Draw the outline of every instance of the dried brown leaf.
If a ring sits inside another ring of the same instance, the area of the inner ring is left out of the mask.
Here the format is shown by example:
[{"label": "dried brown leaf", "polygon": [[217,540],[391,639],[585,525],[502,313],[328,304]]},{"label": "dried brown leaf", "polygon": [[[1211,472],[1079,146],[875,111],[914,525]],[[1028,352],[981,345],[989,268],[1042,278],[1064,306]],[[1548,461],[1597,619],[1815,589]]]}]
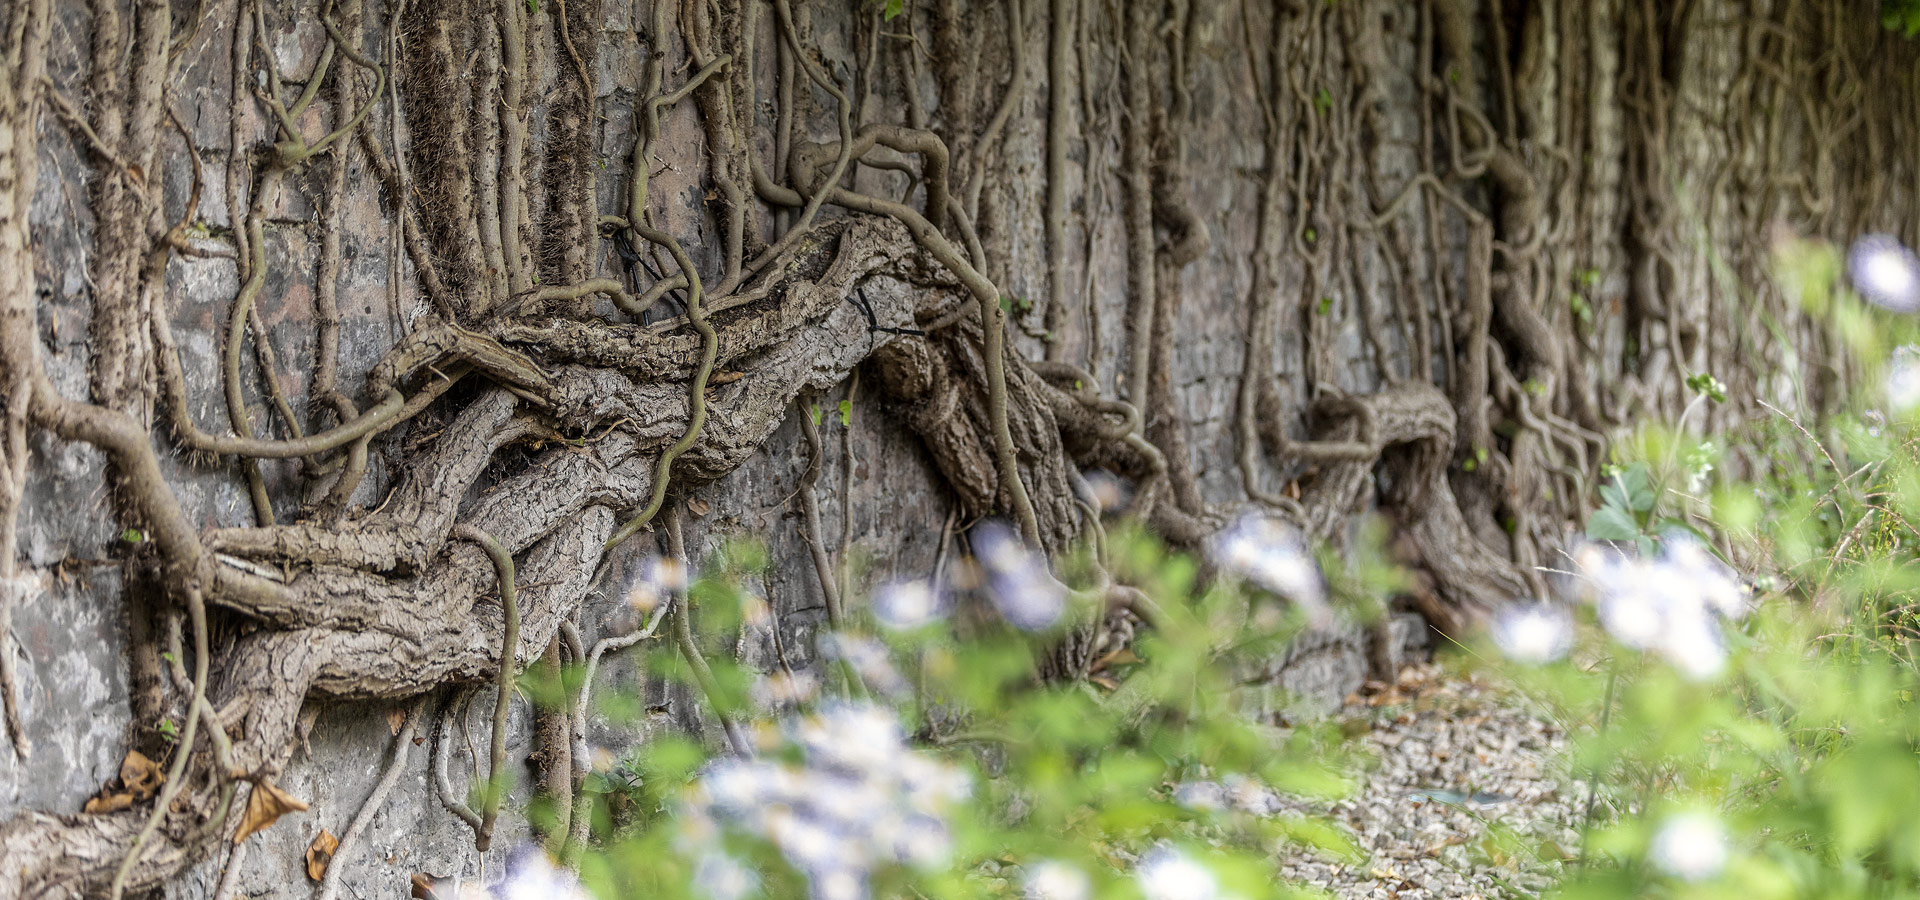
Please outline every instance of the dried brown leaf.
[{"label": "dried brown leaf", "polygon": [[102,814],[120,811],[131,807],[133,801],[130,795],[124,792],[105,794],[89,799],[82,810],[87,814]]},{"label": "dried brown leaf", "polygon": [[407,718],[406,709],[399,707],[395,707],[387,713],[387,720],[389,727],[390,735],[398,735]]},{"label": "dried brown leaf", "polygon": [[410,878],[411,886],[410,896],[416,900],[436,900],[437,896],[434,890],[433,879],[424,873],[413,873]]},{"label": "dried brown leaf", "polygon": [[711,508],[709,503],[699,498],[693,498],[686,501],[687,509],[696,517],[702,517],[708,514]]},{"label": "dried brown leaf", "polygon": [[339,839],[328,830],[323,828],[310,844],[305,853],[306,871],[309,878],[316,882],[321,881],[339,845]]},{"label": "dried brown leaf", "polygon": [[153,796],[165,780],[165,775],[157,763],[136,750],[129,750],[122,762],[119,772],[120,780],[125,790],[132,794],[135,800],[144,800]]},{"label": "dried brown leaf", "polygon": [[261,778],[249,793],[246,809],[233,840],[236,845],[244,842],[247,837],[270,826],[286,813],[308,810],[307,803],[286,793],[267,778]]}]

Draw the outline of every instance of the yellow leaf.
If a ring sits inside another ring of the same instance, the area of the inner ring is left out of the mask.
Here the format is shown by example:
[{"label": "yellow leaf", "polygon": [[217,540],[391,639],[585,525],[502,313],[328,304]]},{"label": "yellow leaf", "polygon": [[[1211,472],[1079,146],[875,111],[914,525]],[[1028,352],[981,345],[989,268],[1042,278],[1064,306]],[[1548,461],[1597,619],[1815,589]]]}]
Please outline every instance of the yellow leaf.
[{"label": "yellow leaf", "polygon": [[121,765],[119,774],[122,784],[135,800],[144,800],[154,795],[165,780],[165,775],[157,764],[137,750],[129,750]]},{"label": "yellow leaf", "polygon": [[266,778],[261,778],[249,793],[245,811],[233,840],[236,845],[241,843],[252,834],[271,826],[279,818],[287,813],[309,809],[307,803],[286,793]]},{"label": "yellow leaf", "polygon": [[310,844],[305,853],[306,869],[308,877],[315,882],[321,881],[339,845],[339,839],[329,831],[323,828]]}]

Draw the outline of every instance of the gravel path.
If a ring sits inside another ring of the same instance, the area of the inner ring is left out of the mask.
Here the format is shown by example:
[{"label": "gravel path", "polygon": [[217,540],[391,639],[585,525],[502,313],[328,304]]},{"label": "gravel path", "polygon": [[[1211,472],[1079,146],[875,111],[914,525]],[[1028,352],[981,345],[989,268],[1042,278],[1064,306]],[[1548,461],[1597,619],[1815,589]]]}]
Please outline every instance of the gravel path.
[{"label": "gravel path", "polygon": [[1375,757],[1359,790],[1349,798],[1329,803],[1285,802],[1287,812],[1332,817],[1354,835],[1367,858],[1357,863],[1335,862],[1306,850],[1282,866],[1290,882],[1323,888],[1342,898],[1495,898],[1536,896],[1550,885],[1566,859],[1579,850],[1578,823],[1584,792],[1564,772],[1565,735],[1557,725],[1527,712],[1517,697],[1485,682],[1442,673],[1436,665],[1408,666],[1394,685],[1374,684],[1362,695],[1351,696],[1339,715],[1366,754]]}]

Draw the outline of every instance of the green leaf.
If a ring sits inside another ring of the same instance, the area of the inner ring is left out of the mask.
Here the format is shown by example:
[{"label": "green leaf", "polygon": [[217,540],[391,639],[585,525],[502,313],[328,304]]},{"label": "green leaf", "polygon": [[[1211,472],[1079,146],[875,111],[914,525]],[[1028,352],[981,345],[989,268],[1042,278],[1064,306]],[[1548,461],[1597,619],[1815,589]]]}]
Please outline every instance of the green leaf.
[{"label": "green leaf", "polygon": [[820,406],[817,404],[809,404],[808,411],[813,425],[818,426],[823,422],[823,412]]},{"label": "green leaf", "polygon": [[885,0],[883,12],[883,20],[890,22],[904,12],[904,0]]},{"label": "green leaf", "polygon": [[1583,324],[1590,325],[1594,322],[1594,313],[1591,305],[1582,294],[1575,292],[1569,295],[1569,306],[1578,320]]},{"label": "green leaf", "polygon": [[852,415],[852,404],[850,399],[843,399],[839,404],[839,414],[841,423],[843,427],[850,427]]},{"label": "green leaf", "polygon": [[1640,534],[1638,524],[1632,515],[1622,508],[1614,505],[1604,505],[1593,513],[1589,518],[1586,527],[1586,535],[1589,540],[1602,541],[1618,541],[1635,539]]},{"label": "green leaf", "polygon": [[1657,495],[1653,486],[1650,471],[1645,463],[1638,462],[1613,472],[1600,490],[1602,505],[1611,505],[1636,513],[1644,513],[1652,510]]},{"label": "green leaf", "polygon": [[131,528],[127,528],[121,535],[122,540],[129,543],[139,543],[145,540],[143,533],[137,529]]},{"label": "green leaf", "polygon": [[1328,296],[1323,296],[1320,300],[1317,309],[1318,314],[1322,316],[1330,315],[1334,302],[1332,297]]}]

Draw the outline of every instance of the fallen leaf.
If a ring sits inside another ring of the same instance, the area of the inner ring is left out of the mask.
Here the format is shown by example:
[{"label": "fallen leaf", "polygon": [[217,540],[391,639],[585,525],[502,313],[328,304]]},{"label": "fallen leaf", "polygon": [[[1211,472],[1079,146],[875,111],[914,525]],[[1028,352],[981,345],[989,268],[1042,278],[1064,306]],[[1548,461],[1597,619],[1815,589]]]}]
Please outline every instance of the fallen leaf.
[{"label": "fallen leaf", "polygon": [[711,508],[709,503],[699,498],[694,498],[686,501],[686,505],[689,511],[696,517],[702,517],[708,514]]},{"label": "fallen leaf", "polygon": [[411,889],[410,896],[416,900],[436,900],[437,896],[433,889],[433,879],[423,873],[413,873],[410,879],[411,883]]},{"label": "fallen leaf", "polygon": [[1145,662],[1129,647],[1123,646],[1106,654],[1090,666],[1090,673],[1098,672],[1115,665],[1129,665]]},{"label": "fallen leaf", "polygon": [[271,826],[279,818],[287,813],[309,809],[307,803],[286,793],[266,778],[261,778],[249,793],[245,812],[232,842],[238,845],[252,834]]},{"label": "fallen leaf", "polygon": [[310,844],[305,853],[306,869],[309,879],[317,882],[321,881],[339,845],[339,839],[328,830],[323,828]]},{"label": "fallen leaf", "polygon": [[136,750],[129,750],[121,765],[119,775],[121,783],[136,801],[148,799],[154,795],[165,780],[165,776],[158,764]]},{"label": "fallen leaf", "polygon": [[123,759],[117,778],[102,787],[100,791],[84,805],[83,812],[87,814],[104,814],[128,809],[136,803],[152,798],[165,780],[165,775],[157,763],[136,750],[130,750]]},{"label": "fallen leaf", "polygon": [[116,812],[130,808],[133,802],[131,796],[125,793],[114,793],[97,796],[89,799],[82,810],[86,814],[102,814]]},{"label": "fallen leaf", "polygon": [[389,727],[390,735],[397,735],[407,719],[407,714],[404,708],[396,707],[389,711],[387,715],[387,720]]}]

